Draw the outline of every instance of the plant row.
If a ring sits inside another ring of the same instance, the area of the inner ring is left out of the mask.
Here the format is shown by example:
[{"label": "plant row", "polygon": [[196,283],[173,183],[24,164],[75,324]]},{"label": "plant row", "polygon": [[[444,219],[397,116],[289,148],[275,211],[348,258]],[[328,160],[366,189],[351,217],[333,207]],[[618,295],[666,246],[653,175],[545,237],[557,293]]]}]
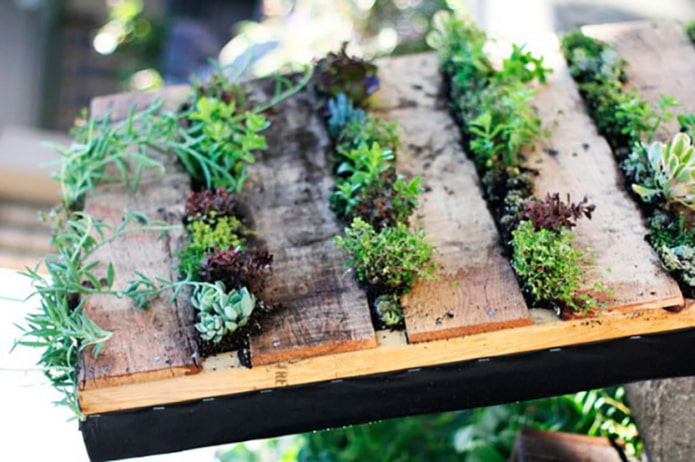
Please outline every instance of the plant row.
[{"label": "plant row", "polygon": [[[55,177],[60,182],[63,200],[46,218],[52,222],[52,247],[56,250],[33,268],[28,268],[24,274],[31,278],[39,309],[27,316],[22,336],[15,344],[42,349],[39,364],[52,385],[63,394],[62,402],[82,418],[77,399],[77,371],[79,354],[91,346],[96,357],[111,334],[92,322],[84,311],[85,298],[96,293],[131,299],[134,307],[145,309],[150,301],[164,293],[170,293],[172,301],[184,291],[192,291],[192,303],[198,310],[199,322],[195,325],[203,344],[227,338],[229,343],[239,344],[244,336],[257,330],[256,316],[269,312],[269,308],[254,296],[270,268],[273,256],[249,246],[253,235],[238,212],[233,194],[242,190],[249,163],[254,161],[253,151],[265,148],[265,139],[258,133],[269,125],[262,112],[300,89],[308,80],[308,76],[295,86],[277,85],[278,90],[269,103],[252,105],[238,86],[233,85],[218,71],[206,85],[196,84],[187,104],[177,110],[166,110],[160,100],[144,110],[131,109],[124,120],[113,121],[109,115],[80,118],[72,131],[73,141],[69,147],[55,147],[60,156],[59,170]],[[203,191],[192,194],[187,203],[184,224],[191,241],[179,255],[181,280],[151,279],[141,272],[117,277],[128,284],[117,283],[113,263],[98,261],[95,253],[108,244],[133,232],[145,231],[162,233],[182,229],[182,225],[153,220],[143,212],[126,210],[119,225],[109,225],[83,210],[85,201],[101,183],[119,183],[135,194],[145,170],[158,170],[163,176],[172,158],[190,175],[193,188]],[[228,337],[236,331],[239,338]],[[104,267],[107,277],[101,277]]]},{"label": "plant row", "polygon": [[[573,244],[576,220],[582,217],[590,218],[595,207],[585,198],[577,204],[555,193],[542,198],[533,197],[535,171],[526,166],[522,148],[532,146],[542,134],[541,123],[532,106],[535,91],[530,84],[535,81],[543,83],[551,70],[543,66],[543,60],[515,45],[508,57],[503,60],[499,69],[495,68],[485,51],[487,36],[471,19],[439,11],[434,21],[435,28],[427,40],[437,51],[454,112],[463,132],[465,149],[473,160],[480,176],[484,195],[498,226],[504,244],[511,255],[511,263],[530,306],[543,306],[561,312],[585,312],[598,306],[596,299],[587,293],[584,282],[585,266],[591,257]],[[600,285],[590,289],[604,290]]]},{"label": "plant row", "polygon": [[335,243],[346,255],[345,264],[354,269],[358,280],[366,286],[376,326],[394,328],[403,326],[403,316],[399,296],[410,291],[417,279],[431,278],[436,268],[433,258],[435,250],[426,242],[424,230],[420,228],[411,229],[407,223],[418,205],[418,195],[423,192],[420,176],[408,180],[395,171],[395,154],[400,145],[397,125],[365,112],[370,97],[379,87],[376,65],[366,60],[348,56],[345,44],[339,53],[331,53],[316,63],[314,75],[315,87],[324,101],[327,126],[336,150],[331,163],[336,179],[336,188],[330,199],[331,206],[337,215],[348,223],[343,236],[336,236]]},{"label": "plant row", "polygon": [[[626,62],[605,42],[585,36],[580,32],[573,32],[562,38],[562,49],[570,67],[570,71],[586,104],[588,110],[599,130],[609,143],[620,167],[629,190],[633,192],[648,221],[648,240],[660,257],[662,265],[677,278],[685,294],[691,296],[695,294],[695,178],[695,154],[692,140],[695,135],[695,114],[682,114],[676,118],[681,131],[670,135],[664,125],[674,119],[670,109],[679,105],[674,98],[663,96],[654,104],[647,103],[636,90],[624,88],[627,80]],[[659,142],[656,138],[668,138],[668,143]]]}]

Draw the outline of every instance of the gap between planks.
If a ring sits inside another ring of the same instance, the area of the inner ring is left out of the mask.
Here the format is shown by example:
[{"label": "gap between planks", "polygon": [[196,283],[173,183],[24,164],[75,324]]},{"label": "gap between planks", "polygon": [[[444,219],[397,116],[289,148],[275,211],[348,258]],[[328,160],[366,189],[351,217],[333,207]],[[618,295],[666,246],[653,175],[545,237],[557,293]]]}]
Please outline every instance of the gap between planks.
[{"label": "gap between planks", "polygon": [[402,333],[380,333],[380,346],[372,349],[306,358],[246,369],[242,367],[233,367],[234,361],[228,354],[206,359],[202,373],[153,382],[133,384],[101,389],[81,390],[79,394],[81,409],[87,414],[93,414],[168,404],[282,387],[343,379],[387,372],[398,371],[478,359],[492,360],[496,357],[534,351],[567,347],[592,342],[631,337],[638,341],[640,336],[695,327],[695,303],[691,302],[685,309],[678,313],[661,310],[636,310],[629,313],[608,312],[595,318],[548,323],[416,344],[406,344]]},{"label": "gap between planks", "polygon": [[448,103],[440,93],[443,85],[435,53],[428,53],[381,60],[378,64],[382,89],[374,95],[373,109],[378,115],[399,123],[401,144],[396,156],[396,170],[410,178],[420,175],[425,192],[418,198],[420,204],[411,223],[424,228],[428,240],[438,251],[435,259],[441,266],[432,281],[418,280],[411,292],[401,298],[408,338],[413,343],[532,324],[528,310],[510,265],[503,255],[498,233],[478,185],[475,167],[462,150],[459,129],[451,117]]}]

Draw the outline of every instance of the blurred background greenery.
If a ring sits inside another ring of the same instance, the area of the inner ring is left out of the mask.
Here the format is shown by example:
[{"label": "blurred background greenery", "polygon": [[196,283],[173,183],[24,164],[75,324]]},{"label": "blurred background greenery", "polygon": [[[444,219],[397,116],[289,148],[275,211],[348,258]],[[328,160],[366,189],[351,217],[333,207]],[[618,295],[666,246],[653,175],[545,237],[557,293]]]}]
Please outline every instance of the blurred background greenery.
[{"label": "blurred background greenery", "polygon": [[642,446],[637,428],[625,399],[625,391],[621,386],[607,389],[588,391],[575,394],[464,411],[452,412],[388,420],[370,424],[238,444],[226,449],[219,449],[216,456],[222,462],[242,461],[247,462],[281,461],[286,462],[327,462],[373,460],[390,461],[438,461],[503,462],[509,460],[518,430],[523,427],[606,437],[623,442],[626,455],[637,458],[642,456]]}]

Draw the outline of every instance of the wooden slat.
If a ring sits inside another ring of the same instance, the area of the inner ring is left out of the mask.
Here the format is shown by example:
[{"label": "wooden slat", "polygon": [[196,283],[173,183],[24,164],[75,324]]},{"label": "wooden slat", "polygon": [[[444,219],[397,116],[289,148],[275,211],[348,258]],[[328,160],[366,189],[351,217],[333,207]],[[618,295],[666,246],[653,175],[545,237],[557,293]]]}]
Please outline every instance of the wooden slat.
[{"label": "wooden slat", "polygon": [[[695,112],[695,91],[693,87],[693,77],[695,73],[695,50],[681,23],[675,21],[664,20],[660,21],[644,21],[588,26],[581,28],[582,32],[588,36],[606,41],[613,46],[620,57],[628,61],[628,87],[636,88],[642,97],[654,104],[658,101],[661,94],[674,97],[682,106],[672,109],[675,114]],[[667,125],[674,134],[679,128],[675,119]]]},{"label": "wooden slat", "polygon": [[[118,299],[112,296],[99,294],[86,298],[85,309],[89,317],[103,329],[113,332],[112,338],[106,342],[99,356],[95,359],[89,348],[82,356],[79,377],[80,388],[87,389],[178,376],[199,371],[193,325],[194,315],[190,302],[182,297],[174,303],[170,303],[168,294],[163,294],[151,302],[147,309],[137,309],[129,299]],[[119,224],[125,210],[144,212],[153,219],[165,220],[173,224],[181,224],[184,204],[190,188],[188,176],[179,171],[173,157],[162,158],[168,168],[165,178],[155,171],[146,171],[137,194],[133,194],[119,185],[100,185],[96,195],[87,198],[85,210],[94,217],[114,226]],[[132,233],[105,246],[94,255],[95,260],[102,262],[94,273],[105,278],[107,262],[113,262],[116,276],[115,288],[125,289],[138,270],[152,278],[160,277],[175,281],[176,275],[173,266],[173,258],[181,231],[169,232],[165,238],[158,240],[158,232],[144,232]],[[185,91],[179,88],[158,94],[118,95],[96,99],[92,105],[92,113],[99,116],[109,112],[114,121],[125,117],[132,104],[136,102],[141,108],[151,104],[155,96],[165,97],[172,106],[179,104]]]},{"label": "wooden slat", "polygon": [[536,196],[543,197],[547,193],[569,193],[574,200],[579,200],[586,195],[597,207],[591,220],[581,219],[575,229],[576,245],[580,248],[592,248],[595,254],[595,264],[587,269],[586,281],[589,286],[595,281],[601,280],[616,293],[599,297],[611,310],[627,310],[637,308],[658,308],[683,305],[683,298],[677,284],[661,268],[657,256],[644,239],[646,231],[639,211],[625,190],[609,147],[604,139],[598,135],[592,121],[583,109],[583,105],[559,48],[558,40],[546,40],[541,48],[535,49],[545,57],[545,63],[554,69],[546,84],[539,88],[535,103],[544,126],[553,132],[550,137],[541,141],[533,152],[527,152],[528,164],[540,172],[536,182]]},{"label": "wooden slat", "polygon": [[100,389],[82,390],[79,395],[82,410],[88,414],[159,405],[252,391],[326,381],[371,374],[444,364],[452,362],[494,357],[518,353],[564,347],[584,343],[677,330],[695,326],[695,304],[692,303],[678,314],[663,310],[637,310],[629,314],[616,312],[606,313],[597,319],[581,319],[536,325],[415,344],[407,344],[401,333],[379,333],[381,345],[377,348],[309,358],[249,368],[233,367],[228,354],[206,359],[203,373],[160,381]]},{"label": "wooden slat", "polygon": [[379,75],[383,90],[375,95],[375,112],[399,123],[402,145],[397,154],[397,170],[409,177],[422,176],[424,191],[413,223],[424,226],[428,241],[440,251],[436,258],[441,267],[434,281],[419,281],[410,293],[402,297],[408,339],[413,342],[425,341],[531,324],[529,313],[509,263],[503,256],[497,231],[478,186],[475,167],[462,151],[459,130],[450,115],[448,105],[439,91],[442,85],[436,55],[431,53],[384,60],[379,63]]},{"label": "wooden slat", "polygon": [[[242,196],[252,212],[258,237],[263,240],[274,257],[273,271],[263,297],[268,303],[281,305],[282,309],[264,323],[264,334],[250,339],[252,363],[256,365],[323,354],[375,347],[377,343],[365,294],[357,285],[352,275],[346,273],[342,263],[343,257],[332,241],[340,231],[335,215],[330,209],[328,200],[334,185],[327,164],[330,141],[317,108],[317,102],[310,91],[304,90],[273,109],[271,127],[265,132],[269,149],[258,155],[258,161],[249,169],[249,181]],[[259,99],[268,99],[273,81],[266,81],[253,86]]]}]

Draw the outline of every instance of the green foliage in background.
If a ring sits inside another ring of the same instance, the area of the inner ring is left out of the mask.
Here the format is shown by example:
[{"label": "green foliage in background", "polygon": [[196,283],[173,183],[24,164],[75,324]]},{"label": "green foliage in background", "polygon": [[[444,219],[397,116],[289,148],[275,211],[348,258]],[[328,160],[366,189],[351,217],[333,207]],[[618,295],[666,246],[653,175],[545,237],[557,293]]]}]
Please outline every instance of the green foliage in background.
[{"label": "green foliage in background", "polygon": [[430,461],[505,462],[510,456],[517,431],[523,427],[583,434],[591,436],[602,436],[623,441],[626,455],[640,458],[643,447],[638,431],[626,401],[625,392],[622,386],[562,396],[456,412],[452,412],[388,420],[375,423],[310,433],[255,443],[239,445],[217,456],[220,461],[242,460],[252,462],[279,460],[286,462],[330,462],[366,460],[376,460],[388,462]]}]

